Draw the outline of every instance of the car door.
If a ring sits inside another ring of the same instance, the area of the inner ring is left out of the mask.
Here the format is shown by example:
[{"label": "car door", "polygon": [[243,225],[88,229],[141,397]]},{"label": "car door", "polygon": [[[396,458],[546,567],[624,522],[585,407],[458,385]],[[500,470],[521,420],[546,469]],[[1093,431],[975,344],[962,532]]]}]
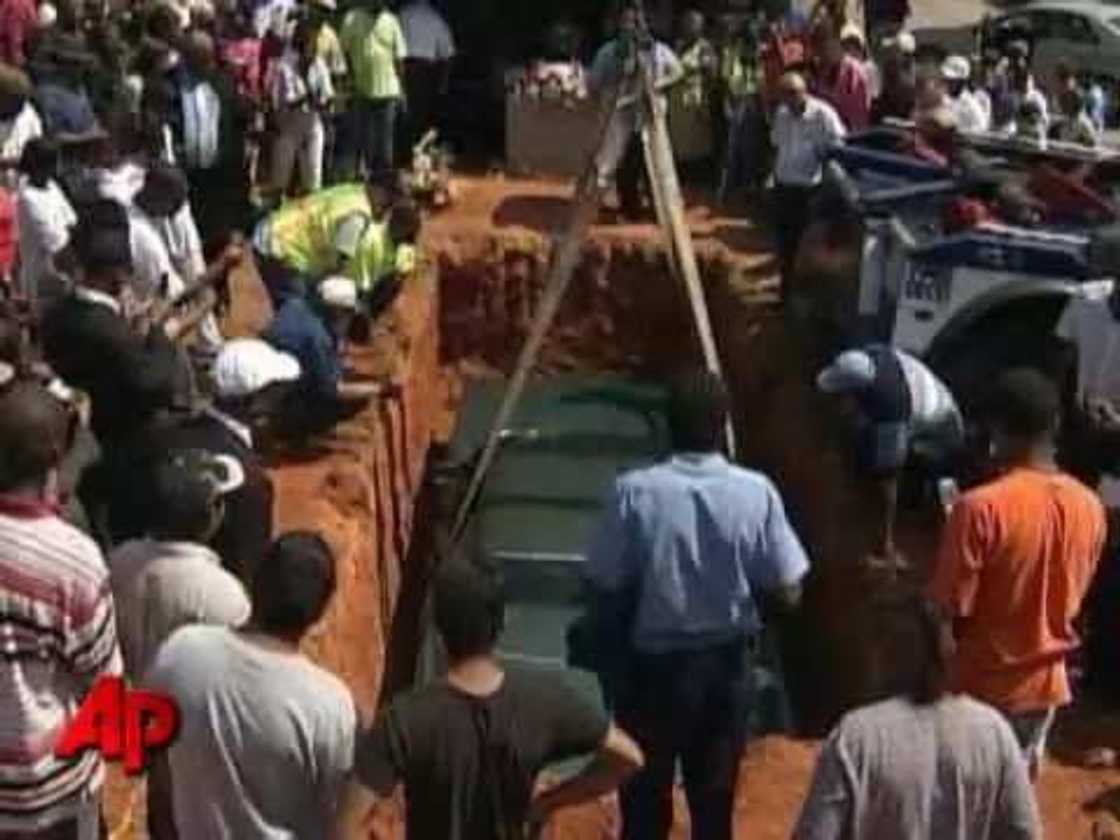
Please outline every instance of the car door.
[{"label": "car door", "polygon": [[1059,64],[1064,63],[1076,71],[1097,66],[1101,39],[1089,18],[1082,14],[1070,11],[1047,10],[1034,13],[1037,31],[1045,33],[1044,37],[1037,37],[1033,66],[1036,81],[1042,88],[1052,88],[1055,84],[1055,74]]},{"label": "car door", "polygon": [[1093,68],[1098,65],[1102,48],[1102,40],[1093,21],[1086,14],[1071,12],[1056,12],[1053,27],[1053,40],[1059,45],[1062,55],[1070,66],[1076,71]]}]

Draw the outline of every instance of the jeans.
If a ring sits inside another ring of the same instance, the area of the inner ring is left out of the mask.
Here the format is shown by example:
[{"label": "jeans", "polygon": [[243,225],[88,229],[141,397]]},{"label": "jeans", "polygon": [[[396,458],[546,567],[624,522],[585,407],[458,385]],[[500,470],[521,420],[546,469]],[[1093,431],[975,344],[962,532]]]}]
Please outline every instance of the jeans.
[{"label": "jeans", "polygon": [[731,840],[733,806],[740,759],[746,740],[750,698],[745,639],[724,645],[657,655],[637,654],[629,688],[618,704],[616,717],[621,727],[634,737],[645,754],[646,766],[623,787],[621,794],[623,821],[622,840],[662,840],[668,838],[672,822],[672,794],[677,761],[681,762],[693,836],[705,840]]},{"label": "jeans", "polygon": [[394,167],[396,122],[401,100],[395,98],[379,99],[367,99],[358,97],[353,100],[348,116],[343,148],[341,154],[343,170],[352,178],[358,177],[362,160],[369,172]]}]

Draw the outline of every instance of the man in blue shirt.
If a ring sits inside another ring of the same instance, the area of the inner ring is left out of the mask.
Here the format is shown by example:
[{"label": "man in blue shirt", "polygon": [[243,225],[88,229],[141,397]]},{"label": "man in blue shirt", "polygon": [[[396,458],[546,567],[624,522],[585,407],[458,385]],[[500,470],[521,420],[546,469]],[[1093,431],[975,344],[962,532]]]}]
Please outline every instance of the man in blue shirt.
[{"label": "man in blue shirt", "polygon": [[648,763],[622,791],[623,838],[668,838],[672,819],[672,788],[677,760],[681,760],[694,836],[714,840],[731,839],[731,815],[739,761],[745,741],[749,698],[746,683],[747,641],[762,628],[756,598],[761,589],[792,609],[800,601],[800,584],[809,567],[805,551],[787,520],[781,498],[773,484],[761,474],[732,465],[718,452],[730,404],[721,379],[702,371],[680,379],[671,389],[668,415],[674,454],[663,462],[619,476],[589,551],[586,574],[601,606],[630,615],[627,677],[615,696],[617,720],[640,743]]},{"label": "man in blue shirt", "polygon": [[300,365],[301,375],[296,387],[281,409],[275,428],[283,437],[301,439],[327,431],[338,423],[361,412],[372,398],[386,389],[374,382],[343,382],[341,348],[358,307],[357,288],[351,279],[336,276],[328,278],[320,283],[313,298],[291,297],[282,305],[261,338],[275,348],[296,358]]}]

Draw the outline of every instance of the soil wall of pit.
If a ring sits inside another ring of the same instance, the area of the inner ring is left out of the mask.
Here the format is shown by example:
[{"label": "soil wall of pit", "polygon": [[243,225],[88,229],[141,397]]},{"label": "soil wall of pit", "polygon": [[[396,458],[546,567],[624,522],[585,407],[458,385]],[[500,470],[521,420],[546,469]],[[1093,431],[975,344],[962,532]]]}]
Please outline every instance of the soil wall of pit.
[{"label": "soil wall of pit", "polygon": [[[429,444],[450,434],[465,381],[473,377],[503,375],[512,368],[545,282],[550,245],[541,235],[500,234],[433,238],[425,244],[430,264],[424,277],[408,288],[370,348],[357,348],[351,363],[364,374],[392,377],[402,385],[401,398],[383,401],[340,430],[327,451],[300,463],[275,464],[279,529],[310,527],[327,532],[340,558],[340,596],[307,645],[312,654],[351,684],[364,717],[374,710],[387,673],[394,689],[408,682],[407,644],[390,647],[392,637],[411,637],[426,544],[430,534],[422,486]],[[772,279],[755,264],[746,267],[721,250],[702,250],[700,258],[714,326],[736,402],[741,461],[769,473],[778,484],[815,565],[805,620],[787,629],[786,657],[804,726],[816,730],[861,696],[858,677],[865,587],[855,570],[870,537],[866,499],[852,486],[843,438],[831,427],[832,407],[811,388],[819,351],[790,326],[775,305]],[[576,370],[625,372],[641,376],[662,376],[699,359],[686,301],[657,243],[590,242],[535,373],[542,375]]]}]

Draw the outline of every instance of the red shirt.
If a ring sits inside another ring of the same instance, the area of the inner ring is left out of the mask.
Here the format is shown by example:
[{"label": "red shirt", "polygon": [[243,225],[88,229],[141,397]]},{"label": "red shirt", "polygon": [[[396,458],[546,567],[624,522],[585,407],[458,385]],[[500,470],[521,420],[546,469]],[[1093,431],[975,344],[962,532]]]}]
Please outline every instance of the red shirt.
[{"label": "red shirt", "polygon": [[38,17],[36,3],[32,0],[0,0],[0,60],[21,68],[26,62],[26,47],[28,38],[38,25]]},{"label": "red shirt", "polygon": [[822,74],[817,86],[819,95],[834,107],[850,132],[856,132],[867,128],[870,122],[870,111],[871,101],[865,67],[853,57],[845,55],[840,62],[832,71]]}]

